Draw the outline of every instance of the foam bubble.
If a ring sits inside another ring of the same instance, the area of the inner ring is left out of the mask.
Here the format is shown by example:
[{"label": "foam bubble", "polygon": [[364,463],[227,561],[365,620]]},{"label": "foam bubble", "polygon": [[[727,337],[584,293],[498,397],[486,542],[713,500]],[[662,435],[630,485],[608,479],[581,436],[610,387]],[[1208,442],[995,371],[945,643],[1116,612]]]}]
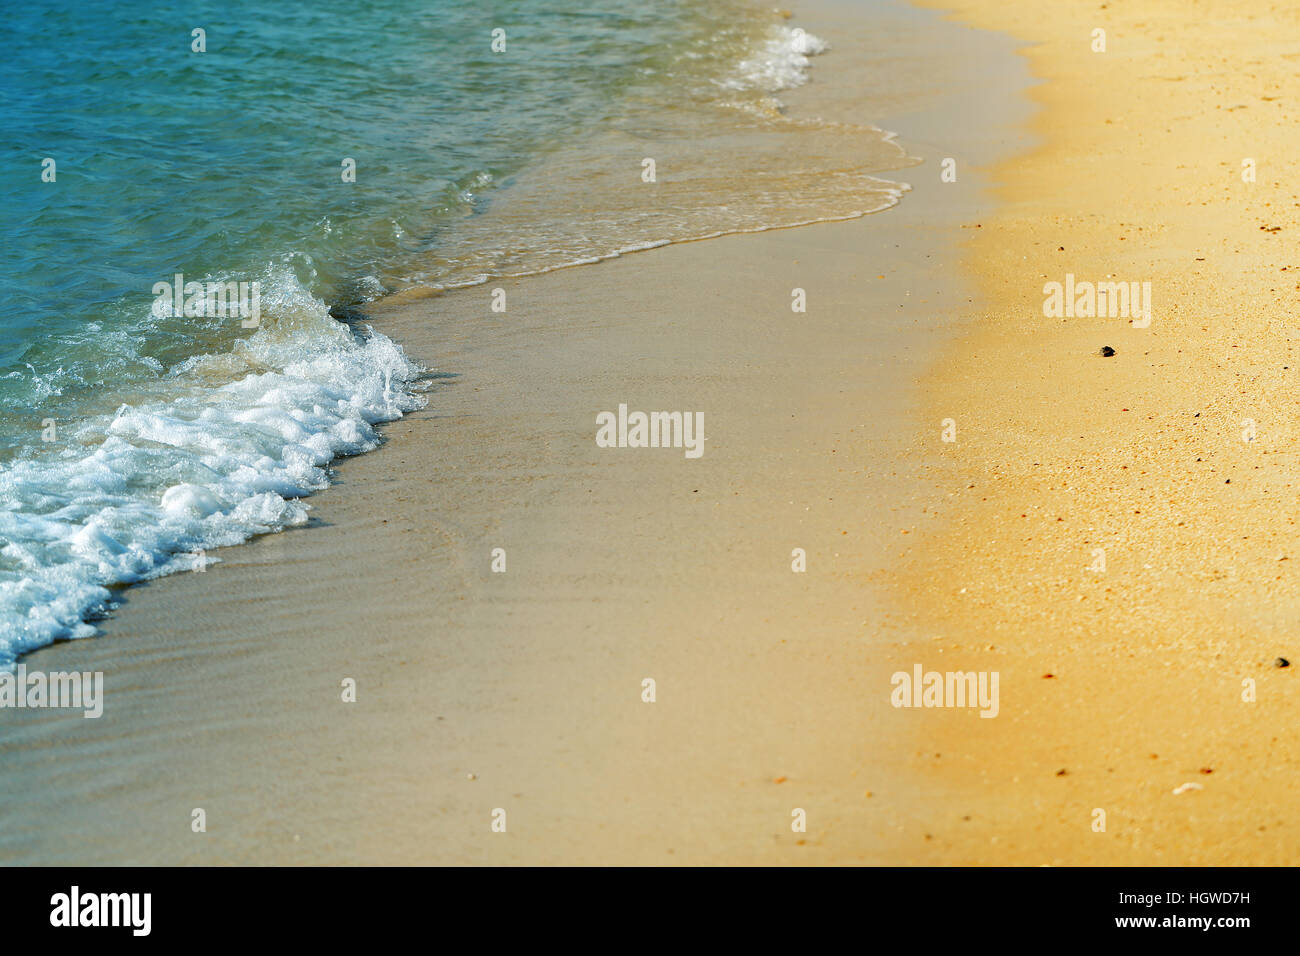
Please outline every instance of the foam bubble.
[{"label": "foam bubble", "polygon": [[770,93],[799,86],[806,82],[810,57],[826,52],[830,47],[825,41],[797,27],[793,28],[782,24],[774,24],[750,55],[739,61],[734,69],[719,82],[725,88],[737,90],[757,90]]},{"label": "foam bubble", "polygon": [[59,639],[93,635],[92,620],[113,606],[111,588],[195,567],[191,552],[230,545],[307,522],[307,508],[298,499],[329,485],[328,464],[337,457],[370,451],[381,441],[375,426],[424,404],[418,392],[420,371],[390,339],[370,329],[357,333],[328,317],[324,304],[310,295],[287,271],[271,276],[269,321],[229,353],[200,356],[184,363],[169,376],[172,395],[120,407],[114,415],[87,419],[53,455],[22,457],[0,472],[0,667],[12,667],[18,655]]}]

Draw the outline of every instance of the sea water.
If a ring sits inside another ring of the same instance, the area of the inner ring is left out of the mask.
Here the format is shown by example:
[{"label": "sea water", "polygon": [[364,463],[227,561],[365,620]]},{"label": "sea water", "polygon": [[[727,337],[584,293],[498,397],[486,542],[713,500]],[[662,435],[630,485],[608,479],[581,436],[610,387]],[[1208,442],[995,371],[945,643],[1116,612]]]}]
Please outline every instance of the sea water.
[{"label": "sea water", "polygon": [[[815,78],[815,57],[833,55],[834,37],[749,0],[446,1],[145,3],[88,1],[60,7],[11,4],[0,22],[0,115],[4,129],[0,282],[0,668],[52,640],[88,636],[124,584],[205,566],[207,550],[307,522],[306,497],[329,484],[332,460],[376,448],[380,425],[421,406],[424,370],[360,316],[366,301],[415,286],[451,288],[579,264],[678,241],[862,215],[896,203],[902,187],[871,174],[908,164],[900,149],[882,131],[789,116],[778,94]],[[255,284],[259,315],[159,306],[157,288],[179,276],[186,282]]]}]

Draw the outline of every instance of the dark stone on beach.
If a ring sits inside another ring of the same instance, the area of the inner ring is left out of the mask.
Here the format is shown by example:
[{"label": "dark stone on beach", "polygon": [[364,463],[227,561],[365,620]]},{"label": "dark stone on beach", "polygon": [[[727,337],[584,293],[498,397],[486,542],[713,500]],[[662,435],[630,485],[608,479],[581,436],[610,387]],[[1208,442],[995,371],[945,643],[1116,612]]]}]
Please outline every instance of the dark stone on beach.
[{"label": "dark stone on beach", "polygon": [[1286,658],[1278,657],[1273,663],[1274,667],[1279,668],[1285,668],[1290,666],[1290,662]]},{"label": "dark stone on beach", "polygon": [[1115,349],[1109,346],[1103,346],[1100,351],[1100,354],[1104,357],[1110,357],[1116,355]]}]

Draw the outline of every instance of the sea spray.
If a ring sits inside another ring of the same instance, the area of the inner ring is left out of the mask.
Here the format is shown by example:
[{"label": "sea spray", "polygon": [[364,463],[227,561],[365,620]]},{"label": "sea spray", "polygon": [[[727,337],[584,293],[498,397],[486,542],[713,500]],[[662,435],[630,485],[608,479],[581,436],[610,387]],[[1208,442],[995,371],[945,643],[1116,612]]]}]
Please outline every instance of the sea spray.
[{"label": "sea spray", "polygon": [[[109,588],[193,568],[193,551],[237,544],[255,535],[305,523],[308,511],[299,499],[329,485],[327,466],[336,457],[369,451],[381,441],[375,426],[422,405],[419,368],[390,339],[370,329],[354,331],[329,317],[323,304],[300,288],[281,287],[274,298],[280,310],[233,353],[196,357],[174,372],[175,398],[123,406],[110,416],[97,416],[69,429],[56,457],[19,459],[0,471],[0,540],[0,667],[12,665],[19,654],[57,639],[88,636],[94,629],[88,621],[113,606]],[[219,387],[205,387],[213,366],[243,372]]]},{"label": "sea spray", "polygon": [[[333,320],[386,293],[415,286],[449,288],[569,266],[692,239],[858,216],[896,204],[905,187],[872,174],[912,164],[901,148],[878,128],[787,117],[778,93],[807,82],[826,43],[772,11],[744,0],[670,0],[652,5],[590,0],[581,19],[543,0],[518,0],[510,14],[530,26],[493,51],[479,9],[447,0],[397,0],[378,9],[322,0],[310,13],[229,0],[223,14],[237,29],[205,33],[200,50],[142,18],[19,6],[7,17],[1,112],[12,141],[40,143],[32,169],[0,180],[0,237],[11,254],[0,287],[0,664],[55,639],[90,635],[118,585],[207,566],[207,550],[306,522],[305,496],[327,485],[329,461],[375,447],[378,425],[418,405],[419,370],[383,335]],[[50,36],[79,57],[49,56]],[[654,161],[656,176],[641,179],[645,159]]]}]

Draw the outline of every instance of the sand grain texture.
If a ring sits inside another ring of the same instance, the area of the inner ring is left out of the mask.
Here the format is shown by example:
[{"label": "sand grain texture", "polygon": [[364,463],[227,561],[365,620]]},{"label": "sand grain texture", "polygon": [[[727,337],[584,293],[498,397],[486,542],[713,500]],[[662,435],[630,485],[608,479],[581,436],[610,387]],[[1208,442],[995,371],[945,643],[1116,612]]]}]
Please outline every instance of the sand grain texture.
[{"label": "sand grain texture", "polygon": [[[1300,61],[1291,46],[1300,15],[1281,4],[1153,2],[1137,4],[1055,3],[1049,18],[1033,3],[946,3],[960,20],[1020,37],[1035,76],[1037,148],[992,170],[1004,203],[967,244],[967,267],[984,293],[980,316],[926,377],[930,417],[955,417],[961,439],[943,452],[961,476],[907,563],[898,590],[951,657],[974,669],[1001,669],[1003,712],[993,733],[938,716],[933,733],[963,755],[932,774],[932,783],[969,808],[972,820],[940,829],[944,862],[1030,864],[1291,864],[1300,845],[1294,813],[1297,770],[1295,670],[1272,662],[1296,656],[1296,373],[1294,316],[1300,280],[1290,234],[1299,227],[1294,135]],[[1123,319],[1044,319],[1042,285],[1071,271],[1077,278],[1151,281],[1155,312],[1149,329],[1134,329]],[[1091,32],[1106,29],[1107,52],[1091,52]],[[1258,163],[1258,182],[1242,182],[1244,158]],[[1096,807],[1107,811],[1106,833],[1090,829]],[[1096,548],[1105,550],[1105,573],[1090,571]],[[1241,699],[1247,678],[1256,683],[1254,704]],[[1174,795],[1188,781],[1204,787]]]}]

